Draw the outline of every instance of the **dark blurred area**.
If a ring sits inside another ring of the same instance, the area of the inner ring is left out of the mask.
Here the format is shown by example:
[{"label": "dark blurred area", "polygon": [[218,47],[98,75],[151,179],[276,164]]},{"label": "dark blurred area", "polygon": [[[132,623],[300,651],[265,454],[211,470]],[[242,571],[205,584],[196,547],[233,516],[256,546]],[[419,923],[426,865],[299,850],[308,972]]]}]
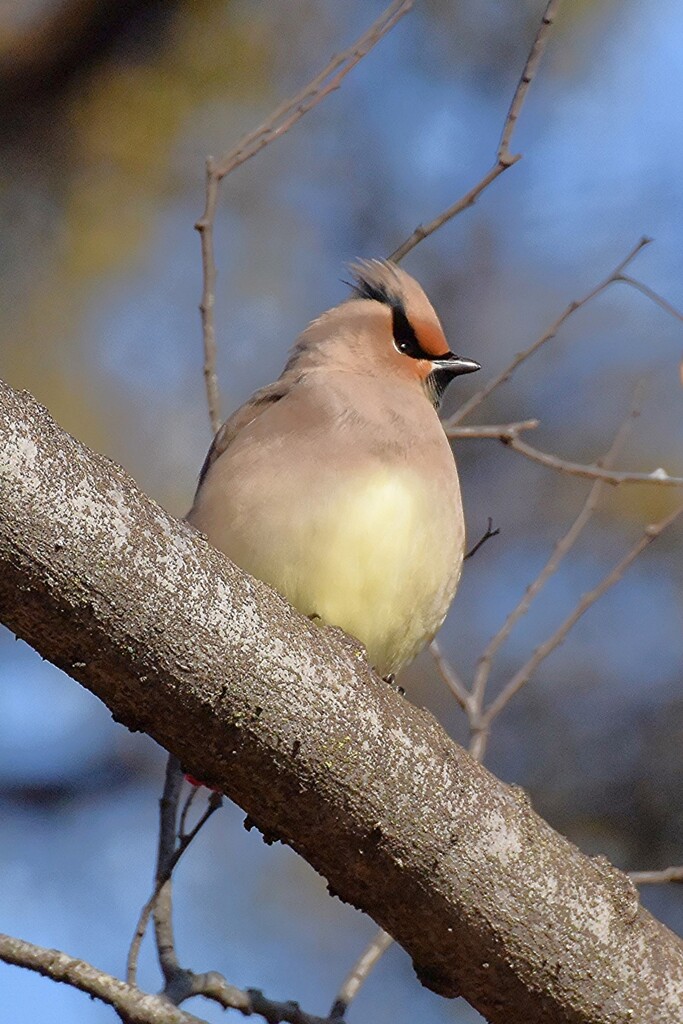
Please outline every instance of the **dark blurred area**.
[{"label": "dark blurred area", "polygon": [[[0,375],[16,388],[28,388],[78,439],[122,463],[148,493],[177,515],[186,511],[210,437],[202,377],[199,244],[192,227],[203,207],[204,159],[225,151],[366,28],[384,4],[326,0],[265,4],[246,0],[1,0],[0,16]],[[428,0],[417,6],[322,106],[224,182],[217,224],[219,370],[225,414],[279,373],[291,342],[308,320],[344,297],[344,261],[389,253],[411,230],[462,195],[491,165],[507,108],[545,4],[536,0]],[[643,233],[655,237],[631,271],[682,309],[683,191],[677,156],[683,129],[683,8],[673,0],[574,0],[563,12],[519,123],[512,150],[525,154],[475,205],[405,258],[437,307],[454,349],[483,363],[485,378],[497,372],[622,259]],[[655,868],[683,862],[683,582],[680,526],[661,537],[582,620],[495,725],[486,764],[503,779],[527,787],[536,810],[589,853],[604,853],[623,868]],[[150,892],[163,755],[148,738],[127,734],[88,693],[2,630],[0,641],[0,930],[74,954],[120,975],[138,912]],[[177,871],[178,933],[182,960],[324,1014],[342,978],[373,932],[373,924],[326,894],[325,883],[287,849],[265,847],[231,806],[212,819]],[[481,408],[472,423],[541,418],[531,443],[574,461],[592,461],[605,452],[641,381],[644,407],[619,463],[627,468],[683,475],[682,326],[643,296],[621,283],[571,317],[555,339]],[[541,567],[580,507],[589,484],[534,465],[494,441],[456,443],[471,539],[479,537],[490,515],[502,532],[470,561],[440,641],[468,681],[480,652]],[[490,684],[494,693],[622,555],[646,524],[674,506],[675,493],[651,486],[610,489],[585,535],[501,651]],[[350,1011],[354,1021],[476,1021],[479,1017],[460,1002],[445,1002],[419,988],[405,954],[393,948]],[[113,1012],[66,988],[0,964],[0,1022],[113,1021]],[[411,700],[429,706],[456,739],[467,739],[460,711],[425,655],[402,680]],[[683,888],[644,888],[643,901],[673,929],[683,933]],[[464,377],[450,389],[446,411],[451,411],[481,383]],[[152,949],[145,945],[140,983],[158,987]],[[225,1018],[213,1006],[190,1007],[211,1021]]]},{"label": "dark blurred area", "polygon": [[5,99],[3,112],[8,119],[36,98],[57,99],[81,74],[87,74],[100,59],[112,58],[112,49],[117,46],[129,46],[134,39],[143,37],[148,48],[164,20],[173,15],[175,3],[158,0],[65,0],[61,2],[30,3],[6,1],[3,5],[3,35],[0,53],[0,88]]}]

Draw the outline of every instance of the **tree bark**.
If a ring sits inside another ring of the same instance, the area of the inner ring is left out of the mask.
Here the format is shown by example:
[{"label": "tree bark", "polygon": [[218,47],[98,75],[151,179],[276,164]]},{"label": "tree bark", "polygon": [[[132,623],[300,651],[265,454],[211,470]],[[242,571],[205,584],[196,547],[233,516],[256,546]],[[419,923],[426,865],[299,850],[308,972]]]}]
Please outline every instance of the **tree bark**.
[{"label": "tree bark", "polygon": [[683,1017],[683,943],[641,907],[633,884],[603,858],[587,858],[535,814],[523,792],[500,782],[452,742],[430,714],[413,706],[372,674],[355,643],[338,631],[319,628],[293,611],[279,595],[238,569],[186,524],[175,520],[142,493],[118,466],[86,449],[57,426],[35,400],[0,383],[0,620],[98,696],[127,728],[144,731],[180,758],[187,771],[217,786],[240,805],[267,839],[287,842],[328,879],[331,891],[368,913],[409,951],[422,983],[447,996],[461,994],[495,1024],[671,1024]]}]

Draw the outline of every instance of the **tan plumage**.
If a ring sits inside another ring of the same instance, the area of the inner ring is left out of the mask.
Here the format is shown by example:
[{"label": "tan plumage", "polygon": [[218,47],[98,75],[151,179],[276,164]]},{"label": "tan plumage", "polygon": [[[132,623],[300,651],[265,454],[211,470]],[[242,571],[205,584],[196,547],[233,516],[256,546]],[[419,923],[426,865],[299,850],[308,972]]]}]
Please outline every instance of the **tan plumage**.
[{"label": "tan plumage", "polygon": [[383,675],[394,673],[411,660],[438,630],[450,605],[461,572],[465,535],[459,484],[454,460],[435,408],[448,378],[477,369],[477,364],[450,354],[438,318],[419,284],[397,266],[383,261],[361,261],[351,266],[356,282],[352,297],[311,323],[297,340],[280,379],[257,392],[220,428],[205,462],[189,520],[244,570],[276,587],[299,611],[345,630],[364,643],[371,663]]}]

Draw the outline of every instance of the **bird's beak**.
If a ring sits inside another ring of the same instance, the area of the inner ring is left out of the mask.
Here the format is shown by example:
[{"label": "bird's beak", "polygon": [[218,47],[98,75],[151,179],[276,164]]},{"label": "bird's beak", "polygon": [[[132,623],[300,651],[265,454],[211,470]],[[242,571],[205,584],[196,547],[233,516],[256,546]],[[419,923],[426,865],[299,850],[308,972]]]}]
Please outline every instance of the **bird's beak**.
[{"label": "bird's beak", "polygon": [[431,360],[431,364],[433,371],[442,371],[452,376],[454,376],[471,373],[481,369],[480,364],[473,360],[458,356],[450,352],[437,359]]}]

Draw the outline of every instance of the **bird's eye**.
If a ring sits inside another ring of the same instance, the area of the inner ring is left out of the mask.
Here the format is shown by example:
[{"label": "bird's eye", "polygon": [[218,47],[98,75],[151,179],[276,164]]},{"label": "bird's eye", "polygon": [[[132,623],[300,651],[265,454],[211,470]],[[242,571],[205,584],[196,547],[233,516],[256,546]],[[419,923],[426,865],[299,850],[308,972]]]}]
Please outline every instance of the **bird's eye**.
[{"label": "bird's eye", "polygon": [[421,346],[414,330],[402,308],[395,305],[392,310],[392,322],[394,345],[399,352],[415,359],[427,359],[431,358]]}]

